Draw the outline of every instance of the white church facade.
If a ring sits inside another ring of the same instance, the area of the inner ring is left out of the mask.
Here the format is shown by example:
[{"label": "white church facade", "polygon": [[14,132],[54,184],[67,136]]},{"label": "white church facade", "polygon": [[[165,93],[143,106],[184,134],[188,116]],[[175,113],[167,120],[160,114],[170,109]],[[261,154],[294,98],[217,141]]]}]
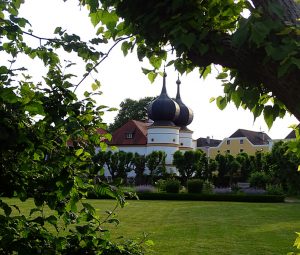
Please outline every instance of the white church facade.
[{"label": "white church facade", "polygon": [[147,155],[154,151],[164,151],[166,154],[166,168],[169,173],[176,173],[176,169],[173,164],[173,154],[177,151],[196,150],[196,141],[192,138],[193,132],[186,127],[193,121],[193,111],[182,102],[180,94],[180,80],[177,81],[177,92],[176,99],[172,99],[168,96],[166,86],[166,74],[163,75],[163,84],[161,94],[148,105],[148,113],[149,121],[145,122],[131,120],[115,131],[112,135],[111,145],[116,146],[119,151],[137,153],[141,155]]}]

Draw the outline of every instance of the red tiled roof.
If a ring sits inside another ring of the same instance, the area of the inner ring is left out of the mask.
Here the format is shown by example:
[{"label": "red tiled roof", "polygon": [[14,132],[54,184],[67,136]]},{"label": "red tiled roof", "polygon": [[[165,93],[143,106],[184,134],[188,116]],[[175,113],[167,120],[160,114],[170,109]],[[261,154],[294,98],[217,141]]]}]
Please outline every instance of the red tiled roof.
[{"label": "red tiled roof", "polygon": [[[112,140],[110,144],[113,145],[146,145],[147,143],[147,127],[153,123],[148,123],[134,120],[130,120],[125,124],[114,132],[112,135]],[[132,134],[132,138],[127,138],[127,134]]]}]

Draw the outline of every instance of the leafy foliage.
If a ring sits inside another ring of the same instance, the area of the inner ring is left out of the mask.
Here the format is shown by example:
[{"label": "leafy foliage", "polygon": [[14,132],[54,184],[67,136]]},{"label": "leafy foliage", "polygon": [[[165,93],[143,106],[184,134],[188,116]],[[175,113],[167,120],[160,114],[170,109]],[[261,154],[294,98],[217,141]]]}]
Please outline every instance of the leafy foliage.
[{"label": "leafy foliage", "polygon": [[167,179],[165,183],[165,189],[167,193],[179,193],[180,188],[181,184],[180,186],[180,181],[176,179],[172,179],[174,178],[170,179]]},{"label": "leafy foliage", "polygon": [[[150,1],[140,6],[139,1],[103,0],[99,6],[98,1],[80,1],[83,5],[87,4],[90,9],[91,22],[98,28],[98,33],[106,39],[117,40],[124,35],[131,36],[121,45],[124,55],[136,48],[139,61],[147,58],[154,69],[142,69],[152,83],[164,61],[169,66],[173,65],[180,73],[188,73],[197,68],[202,77],[206,77],[211,70],[211,64],[220,64],[225,69],[216,77],[223,81],[225,96],[218,96],[216,101],[219,108],[224,109],[229,102],[233,102],[238,107],[242,107],[251,111],[255,118],[263,114],[269,128],[277,117],[282,117],[288,109],[299,117],[300,115],[297,105],[296,95],[300,65],[299,44],[299,6],[292,1],[285,5],[270,0],[266,1],[254,1],[252,5],[247,0],[231,1],[191,1],[171,0],[155,3]],[[286,91],[286,83],[285,79],[289,79],[289,87],[292,92]],[[248,18],[243,14],[247,11],[249,14]],[[170,51],[175,54],[171,56]]]},{"label": "leafy foliage", "polygon": [[[95,97],[101,93],[97,91],[100,82],[96,81],[91,85],[94,92],[86,92],[80,101],[74,92],[99,62],[104,55],[93,47],[100,41],[96,39],[88,43],[84,42],[76,35],[71,35],[61,28],[55,30],[56,38],[40,38],[29,29],[30,25],[29,21],[19,16],[18,10],[23,0],[10,0],[0,2],[0,35],[1,41],[0,54],[7,59],[0,68],[0,140],[0,195],[17,196],[22,202],[33,196],[35,206],[29,216],[23,215],[16,205],[12,205],[0,200],[0,225],[0,254],[145,254],[144,246],[136,241],[112,242],[106,224],[118,224],[114,211],[107,211],[107,217],[100,217],[95,208],[84,200],[88,193],[106,194],[117,199],[118,205],[125,206],[125,195],[101,180],[101,172],[103,172],[103,164],[95,161],[96,147],[106,147],[105,140],[110,138],[109,134],[101,135],[98,131],[106,128],[102,121],[103,112],[108,107],[96,105]],[[58,53],[60,49],[66,52],[76,52],[78,56],[86,65],[82,81],[74,84],[73,75],[68,69],[75,63],[69,63],[64,67]],[[37,84],[24,67],[14,67],[21,54],[33,59],[36,64],[42,63],[47,74]],[[28,46],[24,35],[39,39],[40,43],[37,47]],[[51,215],[45,215],[45,207],[51,208]]]},{"label": "leafy foliage", "polygon": [[186,185],[188,179],[189,179],[197,173],[200,177],[202,173],[206,169],[207,161],[206,155],[203,151],[199,150],[195,150],[197,151],[186,151],[183,153],[180,151],[176,151],[174,154],[173,159],[173,163],[176,167],[180,175],[183,184]]},{"label": "leafy foliage", "polygon": [[113,132],[122,126],[128,121],[131,120],[135,120],[144,121],[148,119],[147,110],[149,103],[155,98],[151,97],[147,97],[137,100],[130,99],[128,98],[121,102],[120,107],[120,109],[112,124],[110,124],[109,129],[112,133]]}]

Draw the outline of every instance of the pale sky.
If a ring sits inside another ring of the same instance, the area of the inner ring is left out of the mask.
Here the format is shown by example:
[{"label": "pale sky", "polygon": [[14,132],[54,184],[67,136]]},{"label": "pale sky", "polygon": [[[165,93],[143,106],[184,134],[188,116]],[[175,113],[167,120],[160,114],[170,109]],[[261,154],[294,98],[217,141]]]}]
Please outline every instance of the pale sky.
[{"label": "pale sky", "polygon": [[[206,80],[200,79],[197,71],[181,76],[181,95],[183,102],[193,110],[194,114],[194,119],[188,128],[194,131],[193,139],[209,136],[218,139],[222,139],[229,136],[239,128],[257,131],[265,131],[272,139],[284,138],[291,130],[288,126],[299,123],[295,117],[288,115],[283,119],[279,119],[274,122],[273,126],[269,131],[262,117],[257,119],[253,124],[253,117],[251,112],[236,108],[233,104],[228,105],[223,111],[218,109],[215,102],[209,104],[209,99],[223,94],[223,89],[220,81],[214,79],[214,75],[218,72],[214,69],[214,74],[210,75]],[[142,73],[141,67],[150,67],[145,63],[139,62],[135,53],[129,54],[124,58],[119,46],[115,48],[107,59],[99,66],[97,74],[93,74],[93,78],[98,79],[102,83],[101,90],[103,94],[99,99],[99,104],[116,107],[126,98],[139,99],[148,96],[155,96],[159,95],[162,84],[162,77],[157,77],[155,82],[151,84],[147,77]],[[26,0],[21,10],[21,15],[28,19],[31,23],[34,34],[44,37],[50,37],[56,27],[60,26],[65,29],[69,34],[74,33],[80,35],[82,40],[86,40],[95,37],[95,31],[88,17],[88,12],[84,9],[81,10],[77,5],[78,0],[69,0],[65,3],[61,0]],[[176,97],[176,86],[177,74],[172,66],[166,69],[167,75],[167,90],[170,97]],[[78,88],[78,93],[82,93],[85,90],[90,90],[90,85],[93,79],[89,78]],[[28,64],[30,71],[34,73],[36,77],[40,77],[43,71],[36,65],[32,65]],[[112,122],[116,112],[114,113],[105,113],[103,120],[108,123]],[[65,57],[71,59],[77,59],[73,55]],[[78,70],[74,69],[76,73],[82,73],[77,66]],[[76,78],[79,81],[81,77]]]}]

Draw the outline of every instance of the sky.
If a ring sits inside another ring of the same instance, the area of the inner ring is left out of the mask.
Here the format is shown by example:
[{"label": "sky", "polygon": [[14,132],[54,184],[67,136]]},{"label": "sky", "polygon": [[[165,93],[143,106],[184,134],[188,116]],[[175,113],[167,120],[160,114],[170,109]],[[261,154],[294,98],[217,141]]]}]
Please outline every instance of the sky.
[{"label": "sky", "polygon": [[[228,137],[238,129],[246,129],[256,131],[265,131],[271,138],[276,139],[284,138],[291,130],[288,126],[299,123],[294,116],[287,114],[284,119],[279,119],[274,122],[273,127],[269,130],[262,117],[258,118],[255,122],[252,114],[249,110],[238,109],[231,103],[222,111],[218,109],[215,102],[210,103],[209,99],[223,94],[223,88],[220,81],[214,78],[218,72],[217,68],[213,68],[213,73],[204,80],[200,79],[198,71],[180,77],[181,83],[181,97],[184,103],[194,111],[194,119],[188,128],[194,131],[193,139],[210,136],[215,139],[222,139]],[[117,107],[125,98],[138,99],[148,96],[158,96],[161,90],[162,84],[162,77],[158,76],[152,85],[148,79],[141,71],[141,67],[149,67],[148,63],[139,62],[135,52],[124,57],[118,45],[111,53],[107,59],[99,66],[98,73],[93,75],[87,79],[80,86],[78,90],[79,97],[84,91],[89,89],[93,79],[98,79],[101,83],[101,90],[104,94],[97,99],[99,104],[111,107]],[[21,8],[20,14],[31,22],[33,33],[42,37],[53,37],[52,34],[55,28],[59,26],[67,30],[69,34],[74,33],[79,35],[83,41],[95,37],[95,31],[88,17],[88,12],[84,8],[80,8],[77,4],[78,0],[69,0],[65,3],[61,0],[25,0],[25,4]],[[167,90],[170,97],[175,97],[177,88],[176,83],[178,73],[171,66],[166,69],[167,75]],[[27,64],[29,70],[33,73],[37,80],[41,79],[43,73],[42,66]],[[104,114],[103,120],[107,123],[111,123],[118,112],[109,112]],[[76,73],[82,73],[82,66],[78,65],[74,71]],[[76,61],[76,56],[71,54],[65,59],[71,59]],[[40,41],[32,41],[34,45]],[[79,74],[77,81],[81,79]],[[25,59],[22,61],[29,61]]]}]

